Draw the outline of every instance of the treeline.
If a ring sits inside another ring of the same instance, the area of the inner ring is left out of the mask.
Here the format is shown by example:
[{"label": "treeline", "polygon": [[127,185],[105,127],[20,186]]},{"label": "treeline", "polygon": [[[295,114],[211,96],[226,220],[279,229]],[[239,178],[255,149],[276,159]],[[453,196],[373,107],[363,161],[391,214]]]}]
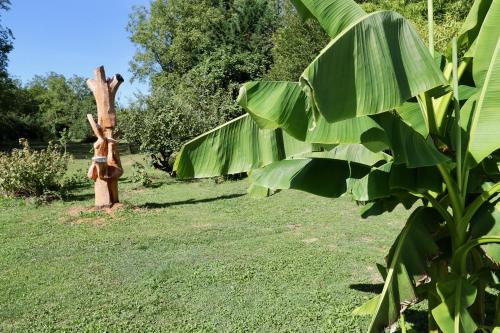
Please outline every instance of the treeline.
[{"label": "treeline", "polygon": [[21,137],[29,139],[48,141],[59,138],[64,131],[72,141],[84,141],[89,139],[93,136],[86,122],[86,113],[95,113],[96,108],[94,98],[86,86],[84,78],[76,76],[68,78],[56,73],[50,73],[43,76],[36,76],[29,82],[23,85],[19,81],[9,78],[3,82],[0,100],[0,139],[5,140],[16,140]]},{"label": "treeline", "polygon": [[[241,83],[262,78],[274,80],[298,80],[303,70],[328,42],[328,37],[314,21],[302,22],[289,0],[153,0],[148,7],[138,7],[131,13],[127,30],[131,40],[138,48],[130,64],[134,79],[148,82],[151,88],[150,95],[139,98],[120,114],[119,128],[128,141],[139,145],[142,151],[149,154],[157,167],[168,170],[174,154],[184,142],[241,114],[242,110],[235,103]],[[73,140],[82,140],[90,135],[85,120],[85,113],[95,112],[94,102],[82,79],[78,77],[68,78],[55,74],[35,78],[25,85],[8,78],[1,79],[0,84],[7,84],[8,89],[0,89],[0,137],[14,139],[20,136],[48,139],[56,137],[64,128],[68,129]],[[443,43],[457,31],[473,0],[434,0],[436,26],[434,34],[438,49],[442,50],[447,46]],[[413,21],[419,33],[425,36],[427,29],[427,0],[370,0],[361,2],[366,11],[394,9]],[[0,36],[12,48],[12,36],[4,32]],[[0,61],[11,49],[0,47]],[[8,0],[0,0],[0,8],[8,8]]]}]

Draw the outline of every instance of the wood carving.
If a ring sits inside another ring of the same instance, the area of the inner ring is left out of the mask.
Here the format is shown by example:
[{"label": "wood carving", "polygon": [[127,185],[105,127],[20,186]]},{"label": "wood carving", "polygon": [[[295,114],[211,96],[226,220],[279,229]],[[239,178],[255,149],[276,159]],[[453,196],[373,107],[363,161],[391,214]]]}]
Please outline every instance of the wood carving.
[{"label": "wood carving", "polygon": [[86,115],[97,140],[94,144],[94,156],[87,176],[95,181],[95,206],[99,209],[112,207],[114,204],[119,202],[118,191],[118,179],[123,174],[123,170],[120,159],[118,149],[118,141],[113,138],[113,131],[116,125],[115,97],[120,84],[124,81],[121,75],[117,74],[111,78],[106,79],[104,67],[100,66],[95,71],[96,78],[87,80],[87,85],[93,93],[96,100],[98,117],[97,124],[91,114]]}]

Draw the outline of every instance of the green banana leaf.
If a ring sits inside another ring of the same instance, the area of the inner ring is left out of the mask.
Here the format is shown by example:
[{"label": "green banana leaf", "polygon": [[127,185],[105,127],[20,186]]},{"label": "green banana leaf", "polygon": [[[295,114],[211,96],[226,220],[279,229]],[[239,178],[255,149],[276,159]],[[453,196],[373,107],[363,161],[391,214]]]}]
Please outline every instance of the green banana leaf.
[{"label": "green banana leaf", "polygon": [[[500,235],[500,198],[496,197],[483,205],[474,216],[471,220],[471,238],[478,238],[482,236],[495,236]],[[490,258],[500,264],[500,245],[494,244],[489,245],[483,245],[482,247]]]},{"label": "green banana leaf", "polygon": [[396,164],[392,166],[390,174],[389,184],[392,191],[399,190],[404,190],[413,193],[419,193],[421,194],[428,191],[439,192],[443,190],[443,181],[437,167],[408,168],[404,165]]},{"label": "green banana leaf", "polygon": [[376,152],[388,147],[386,133],[371,117],[362,117],[329,124],[321,115],[314,119],[311,113],[306,111],[306,96],[297,82],[286,82],[260,81],[246,83],[241,87],[238,102],[253,118],[260,127],[270,129],[282,128],[290,135],[299,140],[311,143],[332,144],[361,143]]},{"label": "green banana leaf", "polygon": [[471,284],[465,279],[459,276],[455,276],[451,280],[444,282],[437,282],[437,289],[438,293],[442,303],[432,310],[432,315],[441,330],[445,333],[468,333],[476,331],[477,326],[467,309],[473,304],[476,297],[477,290],[475,286]]},{"label": "green banana leaf", "polygon": [[327,45],[302,74],[301,83],[309,99],[309,105],[315,114],[320,113],[329,123],[346,119],[383,112],[399,107],[410,98],[438,86],[447,84],[439,68],[435,63],[424,44],[411,24],[398,13],[384,11],[367,15],[347,28]]},{"label": "green banana leaf", "polygon": [[368,202],[361,211],[361,216],[364,220],[372,216],[378,216],[385,213],[393,211],[399,204],[403,205],[405,209],[410,209],[415,203],[419,198],[410,194],[406,192],[394,192],[390,197],[378,199],[372,202]]},{"label": "green banana leaf", "polygon": [[419,103],[415,102],[407,102],[397,109],[398,114],[401,116],[402,120],[406,123],[425,138],[429,135],[429,131],[423,114],[420,107]]},{"label": "green banana leaf", "polygon": [[380,294],[354,311],[354,314],[372,314],[372,319],[368,331],[370,333],[379,333],[396,321],[401,311],[419,300],[414,289],[421,276],[426,275],[427,261],[438,253],[438,248],[427,229],[427,225],[430,221],[439,222],[439,216],[432,208],[420,207],[413,212],[405,226],[397,238],[388,257],[388,266],[383,290]]},{"label": "green banana leaf", "polygon": [[400,119],[397,114],[391,112],[387,112],[371,117],[386,131],[392,152],[395,164],[406,164],[408,167],[413,168],[437,165],[448,161],[448,158],[437,150],[430,137],[425,138],[418,132],[405,122]]},{"label": "green banana leaf", "polygon": [[332,39],[339,33],[352,23],[366,15],[366,14],[358,4],[351,0],[291,0],[300,15],[304,20],[310,18],[315,18],[321,26]]},{"label": "green banana leaf", "polygon": [[367,175],[360,179],[348,179],[348,190],[355,200],[364,202],[382,198],[386,198],[391,196],[391,189],[389,183],[390,173],[392,165],[392,161],[377,168],[372,169]]},{"label": "green banana leaf", "polygon": [[356,201],[370,201],[381,198],[387,198],[402,190],[407,190],[413,193],[420,193],[428,191],[440,191],[442,187],[442,181],[439,173],[435,167],[411,169],[401,165],[394,165],[390,162],[376,168],[369,168],[364,159],[358,159],[358,163],[351,160],[342,160],[317,157],[313,158],[303,158],[279,161],[260,169],[253,170],[252,175],[253,184],[273,190],[295,189],[326,197],[335,198],[345,193],[350,193]]},{"label": "green banana leaf", "polygon": [[[347,171],[355,172],[351,176],[355,177],[360,172],[364,173],[368,171],[368,167],[383,161],[391,160],[390,156],[382,152],[374,153],[361,145],[340,145],[328,150],[320,152],[305,153],[300,157],[315,160],[305,166],[305,170],[299,171],[303,174],[314,171],[313,177],[321,176],[327,179],[334,178],[330,181],[334,183],[338,180],[342,182],[351,180]],[[330,197],[335,197],[346,192],[345,183],[331,188],[334,191],[323,191],[312,186],[306,188],[299,185],[296,179],[293,183],[291,178],[295,178],[298,172],[295,167],[300,168],[304,160],[293,160],[293,162],[287,162],[283,161],[282,165],[294,165],[293,169],[286,169],[281,171],[278,178],[274,178],[274,164],[263,170],[255,169],[250,176],[252,183],[249,190],[254,196],[259,196],[268,195],[274,191],[287,188],[291,188],[298,189],[320,195]],[[279,185],[270,182],[266,179],[263,180],[263,175],[267,173],[271,173],[270,178],[274,181],[279,181]],[[317,171],[317,165],[324,165],[327,169]],[[336,162],[324,162],[325,159],[334,160],[339,160]],[[336,168],[344,170],[339,175]],[[288,173],[289,170],[293,170],[293,173]],[[286,177],[291,179],[287,182]]]},{"label": "green banana leaf", "polygon": [[460,85],[458,88],[460,101],[467,100],[471,97],[477,94],[478,90],[476,87],[472,87],[464,85]]},{"label": "green banana leaf", "polygon": [[241,86],[239,95],[237,101],[240,106],[251,115],[260,128],[275,129],[280,127],[288,133],[299,140],[305,141],[309,126],[309,120],[306,111],[306,96],[302,91],[298,83],[282,81],[255,81],[246,83]]},{"label": "green banana leaf", "polygon": [[473,160],[471,164],[478,163],[494,151],[500,148],[500,137],[498,134],[498,129],[500,125],[500,112],[497,111],[500,109],[500,37],[496,41],[496,46],[495,51],[491,59],[488,71],[484,83],[477,101],[477,105],[473,117],[470,131],[468,147],[469,157]]},{"label": "green banana leaf", "polygon": [[376,199],[391,197],[395,193],[404,190],[414,193],[423,193],[429,191],[437,192],[442,190],[442,179],[437,169],[433,167],[413,168],[407,168],[403,165],[396,165],[391,162],[383,165],[377,168],[372,169],[369,174],[360,179],[349,179],[348,184],[350,192],[355,200],[360,201],[372,201]]},{"label": "green banana leaf", "polygon": [[[396,157],[396,164],[404,163],[411,167],[427,166],[439,164],[448,161],[446,157],[438,152],[432,142],[428,142],[419,132],[426,126],[420,111],[415,110],[415,104],[406,103],[401,110],[402,118],[393,113],[386,113],[373,116],[358,117],[329,124],[320,114],[315,120],[305,108],[307,98],[300,88],[299,83],[287,82],[264,82],[250,82],[243,85],[240,91],[238,102],[254,119],[259,126],[270,129],[281,128],[296,139],[311,143],[326,144],[362,144],[372,151],[378,151],[390,148]],[[417,112],[417,117],[413,115]]]},{"label": "green banana leaf", "polygon": [[341,160],[353,162],[365,165],[372,166],[378,163],[383,161],[387,162],[392,160],[391,156],[383,152],[373,152],[364,146],[360,144],[342,144],[334,147],[334,148],[320,152],[305,153],[302,157],[309,158],[325,158]]},{"label": "green banana leaf", "polygon": [[304,158],[299,159],[284,160],[273,163],[263,168],[252,171],[252,179],[254,184],[275,190],[290,189],[301,190],[316,195],[332,198],[336,198],[347,192],[347,179],[352,178],[360,178],[367,174],[370,169],[368,166],[346,161],[320,158]]},{"label": "green banana leaf", "polygon": [[495,47],[500,36],[500,30],[498,26],[500,19],[500,0],[493,0],[485,17],[481,25],[480,31],[475,41],[474,50],[465,55],[469,56],[473,55],[472,69],[474,81],[478,87],[483,86],[490,63],[495,51]]},{"label": "green banana leaf", "polygon": [[301,142],[291,137],[279,129],[277,130],[260,129],[249,115],[243,115],[190,141],[183,146],[177,156],[173,168],[179,178],[199,178],[246,172],[289,157],[313,151],[315,149],[313,145]]}]

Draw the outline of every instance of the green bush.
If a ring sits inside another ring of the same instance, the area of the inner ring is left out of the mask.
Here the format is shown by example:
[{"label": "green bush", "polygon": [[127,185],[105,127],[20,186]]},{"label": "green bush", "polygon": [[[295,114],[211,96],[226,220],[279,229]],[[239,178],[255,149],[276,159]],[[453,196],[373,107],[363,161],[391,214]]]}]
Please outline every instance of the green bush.
[{"label": "green bush", "polygon": [[64,188],[63,179],[66,172],[69,159],[68,155],[61,152],[60,146],[50,142],[45,150],[32,150],[27,140],[21,138],[20,143],[23,149],[14,149],[8,154],[0,154],[0,194],[5,196],[28,197],[60,197]]},{"label": "green bush", "polygon": [[151,186],[153,182],[151,177],[148,173],[144,165],[138,162],[136,162],[132,165],[133,171],[133,173],[131,178],[132,182],[141,184],[142,186],[147,187]]}]

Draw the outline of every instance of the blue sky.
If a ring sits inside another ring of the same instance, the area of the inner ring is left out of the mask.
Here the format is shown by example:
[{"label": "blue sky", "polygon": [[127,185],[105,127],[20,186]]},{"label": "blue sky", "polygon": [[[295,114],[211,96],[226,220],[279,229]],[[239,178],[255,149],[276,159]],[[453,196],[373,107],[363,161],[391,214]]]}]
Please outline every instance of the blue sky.
[{"label": "blue sky", "polygon": [[69,76],[74,74],[85,77],[93,76],[93,69],[100,65],[104,65],[108,76],[119,72],[127,81],[120,87],[118,98],[120,103],[127,104],[128,100],[133,97],[135,91],[147,92],[147,86],[139,82],[130,83],[131,75],[128,64],[135,52],[135,46],[129,41],[126,27],[131,10],[134,5],[148,5],[151,0],[51,0],[47,1],[33,0],[11,0],[12,5],[10,10],[2,14],[3,25],[9,27],[13,32],[15,38],[14,43],[14,49],[9,56],[9,73],[27,83],[35,74],[44,74],[52,71]]}]

